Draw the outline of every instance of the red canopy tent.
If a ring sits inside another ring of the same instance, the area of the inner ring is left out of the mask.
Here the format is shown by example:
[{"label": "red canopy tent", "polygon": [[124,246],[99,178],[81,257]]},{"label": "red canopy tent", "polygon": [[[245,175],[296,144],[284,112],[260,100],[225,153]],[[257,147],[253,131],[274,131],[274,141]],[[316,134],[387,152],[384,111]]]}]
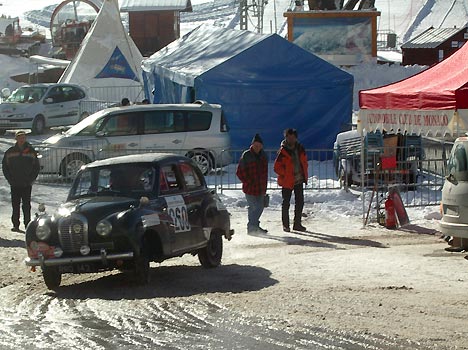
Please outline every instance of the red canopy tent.
[{"label": "red canopy tent", "polygon": [[378,88],[360,91],[359,96],[360,111],[359,128],[369,131],[380,130],[407,132],[428,135],[434,135],[457,134],[466,132],[468,127],[468,45],[465,45],[446,59],[422,72],[401,81]]}]

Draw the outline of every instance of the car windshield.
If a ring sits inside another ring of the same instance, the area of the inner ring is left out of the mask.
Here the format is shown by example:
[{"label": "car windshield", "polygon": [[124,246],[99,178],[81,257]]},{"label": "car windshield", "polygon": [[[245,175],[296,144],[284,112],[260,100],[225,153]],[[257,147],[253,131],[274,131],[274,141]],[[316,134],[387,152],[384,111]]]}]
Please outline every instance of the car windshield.
[{"label": "car windshield", "polygon": [[67,130],[65,134],[68,135],[90,136],[94,136],[96,132],[97,128],[99,128],[100,122],[102,122],[104,118],[100,118],[107,113],[104,109],[100,111],[95,113],[89,116],[78,123],[68,130]]},{"label": "car windshield", "polygon": [[457,142],[453,147],[447,165],[447,174],[453,176],[454,179],[460,181],[468,181],[468,160],[467,155],[468,151],[467,146],[468,148],[468,142]]},{"label": "car windshield", "polygon": [[43,87],[35,86],[24,86],[26,87],[21,87],[14,91],[8,98],[5,102],[14,103],[31,103],[39,101],[47,91],[47,87],[41,86]]},{"label": "car windshield", "polygon": [[121,196],[139,199],[141,196],[152,197],[155,178],[155,170],[151,164],[122,164],[91,168],[86,169],[78,175],[70,191],[69,199],[97,196]]}]

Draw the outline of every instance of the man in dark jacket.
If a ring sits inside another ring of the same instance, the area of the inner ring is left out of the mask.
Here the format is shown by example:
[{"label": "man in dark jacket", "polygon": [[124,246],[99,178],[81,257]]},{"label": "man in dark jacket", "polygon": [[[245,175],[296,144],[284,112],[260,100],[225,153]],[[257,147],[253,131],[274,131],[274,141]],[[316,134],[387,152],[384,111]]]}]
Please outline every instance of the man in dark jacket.
[{"label": "man in dark jacket", "polygon": [[249,149],[243,152],[238,165],[236,173],[242,184],[242,188],[248,203],[248,222],[247,229],[248,233],[265,233],[268,231],[259,226],[260,222],[259,220],[264,210],[264,200],[267,186],[268,168],[268,161],[265,153],[263,149],[263,142],[259,134],[256,134]]},{"label": "man in dark jacket", "polygon": [[38,176],[40,167],[36,152],[32,146],[26,140],[26,135],[24,131],[19,131],[15,133],[16,144],[6,151],[2,163],[2,169],[5,177],[10,185],[12,206],[13,213],[11,218],[13,226],[12,231],[20,232],[20,205],[22,201],[23,221],[25,228],[31,219],[31,196],[32,184]]},{"label": "man in dark jacket", "polygon": [[291,197],[294,190],[295,204],[293,230],[302,232],[307,230],[301,223],[302,213],[304,202],[303,185],[307,184],[308,176],[308,169],[307,156],[304,147],[297,141],[297,131],[294,129],[285,129],[284,134],[285,139],[282,142],[274,164],[274,170],[278,175],[278,183],[282,188],[282,216],[283,230],[290,233],[289,210]]}]

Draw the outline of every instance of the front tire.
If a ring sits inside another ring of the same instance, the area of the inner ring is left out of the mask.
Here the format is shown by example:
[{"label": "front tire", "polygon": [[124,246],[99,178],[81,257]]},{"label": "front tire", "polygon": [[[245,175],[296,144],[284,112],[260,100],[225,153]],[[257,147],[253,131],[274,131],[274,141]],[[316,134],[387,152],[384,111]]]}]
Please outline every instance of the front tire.
[{"label": "front tire", "polygon": [[219,266],[221,262],[223,250],[223,246],[222,235],[218,233],[212,232],[210,238],[206,247],[201,249],[198,253],[198,257],[201,264],[204,268],[213,268]]},{"label": "front tire", "polygon": [[39,115],[35,117],[34,121],[33,119],[32,129],[32,133],[35,135],[39,135],[44,133],[45,129],[45,120],[43,116]]},{"label": "front tire", "polygon": [[134,269],[135,280],[138,285],[147,285],[150,281],[150,256],[148,247],[147,245],[149,241],[145,240],[139,256],[135,258],[135,271]]},{"label": "front tire", "polygon": [[56,267],[44,267],[42,271],[44,281],[49,290],[54,290],[58,289],[61,283],[61,274]]}]

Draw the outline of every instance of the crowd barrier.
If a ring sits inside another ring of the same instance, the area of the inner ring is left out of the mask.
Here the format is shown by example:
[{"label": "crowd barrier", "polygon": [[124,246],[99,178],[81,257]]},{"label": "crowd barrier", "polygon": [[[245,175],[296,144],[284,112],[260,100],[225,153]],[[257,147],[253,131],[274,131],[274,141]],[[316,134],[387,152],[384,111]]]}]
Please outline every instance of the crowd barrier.
[{"label": "crowd barrier", "polygon": [[[410,157],[400,164],[401,160],[397,160],[392,168],[382,168],[382,157],[378,154],[388,154],[383,148],[380,152],[368,152],[365,159],[364,192],[375,190],[383,196],[390,185],[398,185],[405,205],[410,207],[432,205],[438,205],[441,198],[441,190],[444,180],[445,168],[449,150],[449,146],[444,145],[444,149],[433,147],[425,151],[432,156],[428,159],[425,152],[421,158]],[[162,149],[152,150],[144,149],[130,150],[121,148],[117,145],[110,145],[104,140],[82,140],[79,147],[74,148],[35,146],[40,154],[41,171],[37,182],[70,185],[74,174],[84,164],[96,160],[123,155],[153,152],[188,154],[194,150],[184,150]],[[338,190],[343,189],[358,193],[362,191],[361,182],[352,180],[340,173],[340,161],[335,150],[329,149],[306,149],[308,160],[308,184],[304,187],[306,191]],[[244,150],[224,150],[220,157],[229,156],[232,162],[226,165],[219,164],[211,157],[211,164],[212,170],[205,176],[208,186],[221,193],[230,190],[242,190],[242,185],[236,175],[237,164]],[[264,149],[268,159],[268,172],[267,189],[271,191],[280,190],[273,167],[277,153],[277,149]],[[360,162],[360,154],[354,154],[353,161]],[[398,150],[410,154],[415,150]],[[359,169],[361,164],[351,164]],[[201,151],[207,154],[209,150]]]}]

